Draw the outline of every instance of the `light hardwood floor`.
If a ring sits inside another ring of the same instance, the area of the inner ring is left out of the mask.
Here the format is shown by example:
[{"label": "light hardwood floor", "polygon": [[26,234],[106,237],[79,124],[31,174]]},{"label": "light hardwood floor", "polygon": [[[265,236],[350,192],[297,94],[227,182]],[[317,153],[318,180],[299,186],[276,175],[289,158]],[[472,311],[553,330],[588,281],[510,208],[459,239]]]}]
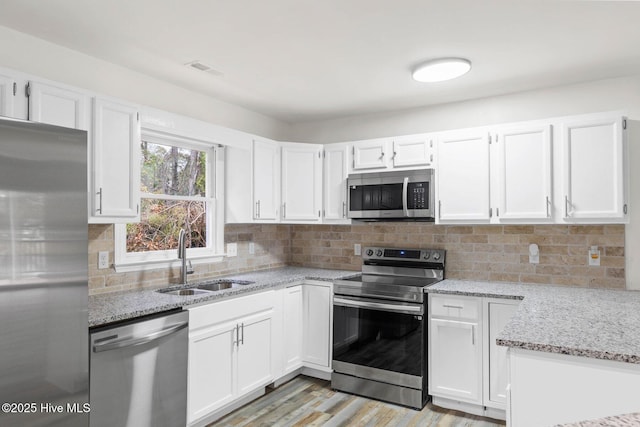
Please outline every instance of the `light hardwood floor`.
[{"label": "light hardwood floor", "polygon": [[231,426],[254,427],[268,427],[272,426],[293,427],[322,426],[328,427],[343,426],[380,426],[401,427],[408,426],[425,427],[429,426],[448,427],[485,427],[504,426],[503,422],[434,407],[430,403],[420,411],[335,391],[331,389],[330,382],[303,376],[299,376],[294,379],[210,425],[209,427]]}]

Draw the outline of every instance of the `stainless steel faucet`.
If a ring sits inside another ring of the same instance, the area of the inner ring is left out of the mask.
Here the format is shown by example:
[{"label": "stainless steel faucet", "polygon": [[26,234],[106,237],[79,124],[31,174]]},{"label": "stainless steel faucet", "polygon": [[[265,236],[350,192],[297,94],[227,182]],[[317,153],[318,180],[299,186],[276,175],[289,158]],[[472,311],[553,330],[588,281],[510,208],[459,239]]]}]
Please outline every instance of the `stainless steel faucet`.
[{"label": "stainless steel faucet", "polygon": [[190,259],[187,263],[186,250],[186,233],[184,229],[181,229],[179,234],[178,245],[178,258],[182,260],[181,267],[181,271],[180,278],[181,284],[187,284],[187,275],[194,273]]}]

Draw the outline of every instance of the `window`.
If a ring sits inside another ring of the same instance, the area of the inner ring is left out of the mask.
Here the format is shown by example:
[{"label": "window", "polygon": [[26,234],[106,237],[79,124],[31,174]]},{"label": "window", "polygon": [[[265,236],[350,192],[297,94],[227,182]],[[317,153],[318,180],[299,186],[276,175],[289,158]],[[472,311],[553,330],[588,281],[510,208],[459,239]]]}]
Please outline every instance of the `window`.
[{"label": "window", "polygon": [[178,236],[182,228],[187,232],[188,259],[212,257],[222,252],[223,221],[219,196],[221,192],[221,168],[216,167],[216,158],[222,154],[222,148],[184,138],[143,131],[140,153],[141,171],[140,187],[141,199],[140,222],[116,226],[116,268],[120,265],[137,265],[136,270],[143,264],[151,268],[157,268],[159,263],[168,264],[177,259]]}]

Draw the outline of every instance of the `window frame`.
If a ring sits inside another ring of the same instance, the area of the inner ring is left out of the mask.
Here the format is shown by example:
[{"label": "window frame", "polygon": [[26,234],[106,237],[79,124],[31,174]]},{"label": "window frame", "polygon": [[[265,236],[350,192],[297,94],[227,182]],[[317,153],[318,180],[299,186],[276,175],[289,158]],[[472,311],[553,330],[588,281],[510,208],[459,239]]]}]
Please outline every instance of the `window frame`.
[{"label": "window frame", "polygon": [[[222,261],[224,254],[224,146],[172,133],[143,128],[141,132],[141,141],[207,152],[206,171],[206,196],[178,196],[158,194],[140,193],[141,198],[153,198],[165,200],[190,200],[199,199],[208,203],[207,215],[207,248],[186,248],[186,257],[194,264],[217,262]],[[114,224],[114,265],[117,272],[137,271],[179,266],[181,262],[177,257],[177,249],[142,252],[126,252],[126,224]],[[138,175],[138,187],[141,187],[141,179]]]}]

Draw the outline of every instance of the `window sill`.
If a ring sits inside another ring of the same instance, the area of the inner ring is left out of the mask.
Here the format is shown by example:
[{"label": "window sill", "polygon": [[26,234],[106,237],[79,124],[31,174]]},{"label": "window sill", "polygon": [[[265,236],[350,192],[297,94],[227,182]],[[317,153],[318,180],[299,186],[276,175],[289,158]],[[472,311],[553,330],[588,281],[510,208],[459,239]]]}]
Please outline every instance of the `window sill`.
[{"label": "window sill", "polygon": [[[114,264],[114,268],[117,273],[121,273],[154,270],[158,269],[179,268],[181,265],[181,260],[177,259],[171,260],[156,260],[137,262],[121,262],[117,264]],[[225,254],[220,254],[218,255],[196,256],[186,258],[194,265],[214,263],[218,263],[223,261]]]}]

